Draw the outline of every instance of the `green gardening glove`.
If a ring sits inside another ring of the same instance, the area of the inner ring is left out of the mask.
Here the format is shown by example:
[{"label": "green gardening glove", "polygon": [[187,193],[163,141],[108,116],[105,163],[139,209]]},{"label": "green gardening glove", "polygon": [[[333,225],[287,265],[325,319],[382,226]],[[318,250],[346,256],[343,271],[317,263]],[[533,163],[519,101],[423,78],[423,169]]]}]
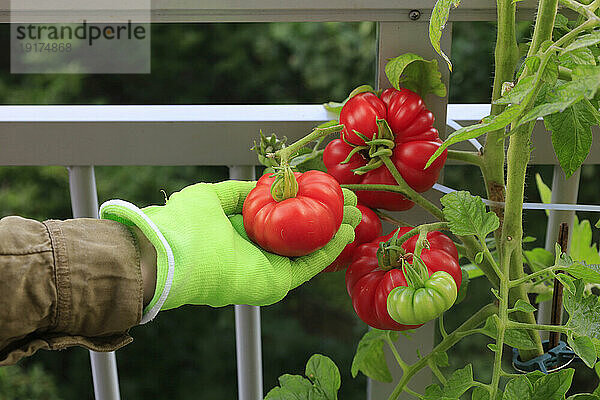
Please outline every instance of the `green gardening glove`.
[{"label": "green gardening glove", "polygon": [[289,258],[270,253],[250,241],[243,227],[242,208],[245,199],[257,182],[226,181],[215,184],[200,183],[187,187],[171,196],[164,206],[152,206],[141,209],[130,203],[120,200],[112,200],[104,203],[99,210],[101,218],[114,220],[129,226],[136,225],[154,246],[157,252],[157,278],[154,296],[145,309],[141,324],[153,319],[159,311],[175,308],[185,304],[202,304],[217,307],[232,304],[267,305],[280,301],[292,289],[307,281],[334,261],[348,243],[354,241],[354,230],[362,217],[356,206],[356,196],[348,190],[344,190],[345,205],[343,222],[333,239],[323,248],[303,257]]}]

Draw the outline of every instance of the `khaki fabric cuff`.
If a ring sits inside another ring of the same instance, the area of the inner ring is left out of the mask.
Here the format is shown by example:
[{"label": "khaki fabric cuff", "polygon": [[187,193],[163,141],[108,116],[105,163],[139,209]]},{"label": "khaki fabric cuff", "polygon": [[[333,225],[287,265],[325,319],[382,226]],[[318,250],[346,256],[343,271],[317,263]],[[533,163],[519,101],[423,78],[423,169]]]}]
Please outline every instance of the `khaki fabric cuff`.
[{"label": "khaki fabric cuff", "polygon": [[139,323],[142,315],[143,301],[143,285],[139,262],[139,251],[132,233],[123,225],[113,221],[86,219],[38,222],[10,216],[14,219],[7,225],[0,221],[0,241],[9,238],[13,241],[0,247],[0,270],[7,270],[24,275],[17,287],[9,286],[16,296],[11,299],[11,307],[17,307],[27,313],[28,317],[22,320],[21,314],[9,313],[0,316],[0,325],[7,319],[13,328],[10,333],[0,331],[0,366],[13,364],[23,357],[31,355],[40,349],[57,350],[78,345],[96,351],[113,351],[131,342],[128,330]]}]

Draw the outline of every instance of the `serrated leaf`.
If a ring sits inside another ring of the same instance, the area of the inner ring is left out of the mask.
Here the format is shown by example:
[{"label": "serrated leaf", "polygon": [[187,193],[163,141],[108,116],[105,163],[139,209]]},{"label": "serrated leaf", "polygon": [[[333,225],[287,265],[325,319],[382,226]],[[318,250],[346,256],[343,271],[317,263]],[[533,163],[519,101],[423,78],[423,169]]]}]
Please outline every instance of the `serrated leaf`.
[{"label": "serrated leaf", "polygon": [[469,192],[463,191],[457,191],[445,195],[441,198],[441,202],[444,207],[443,210],[444,216],[447,220],[453,233],[460,236],[467,235],[476,235],[483,239],[491,232],[495,231],[499,226],[499,220],[495,213],[491,212],[487,212],[484,204],[480,197],[476,196],[472,196]]},{"label": "serrated leaf", "polygon": [[570,52],[577,49],[594,45],[600,42],[600,30],[595,30],[590,33],[580,36],[574,41],[561,51],[561,54]]},{"label": "serrated leaf", "polygon": [[564,370],[557,371],[544,376],[537,380],[533,385],[533,392],[531,398],[533,400],[561,400],[565,395],[569,388],[570,388],[574,373],[574,369],[562,369]]},{"label": "serrated leaf", "polygon": [[576,278],[582,279],[585,283],[591,283],[600,284],[600,265],[596,264],[576,263],[571,264],[565,270],[570,274]]},{"label": "serrated leaf", "polygon": [[514,308],[523,312],[532,312],[536,311],[536,308],[532,305],[520,299],[515,303]]},{"label": "serrated leaf", "polygon": [[313,384],[315,388],[320,389],[325,396],[324,398],[328,400],[337,400],[337,393],[341,385],[341,377],[338,369],[334,362],[330,358],[320,354],[314,354],[308,361],[306,367],[305,374]]},{"label": "serrated leaf", "polygon": [[451,398],[459,398],[463,394],[472,386],[473,382],[473,375],[472,366],[473,365],[469,364],[461,369],[456,370],[448,379],[443,389],[443,396]]},{"label": "serrated leaf", "polygon": [[525,375],[527,378],[532,384],[533,385],[536,381],[545,376],[547,375],[538,370],[535,371],[525,374]]},{"label": "serrated leaf", "polygon": [[552,143],[557,157],[563,170],[568,178],[579,168],[587,157],[590,151],[593,137],[591,127],[596,125],[596,120],[593,107],[589,101],[585,99],[576,103],[559,113],[549,115],[545,116],[544,121],[548,130],[552,130]]},{"label": "serrated leaf", "polygon": [[575,336],[569,335],[567,339],[568,344],[573,350],[584,362],[589,368],[593,368],[596,362],[597,358],[596,350],[594,344],[590,338],[585,336]]},{"label": "serrated leaf", "polygon": [[494,116],[488,116],[482,119],[480,123],[464,127],[457,130],[448,136],[448,137],[434,153],[426,163],[425,168],[429,167],[439,156],[446,148],[453,144],[478,137],[488,132],[505,128],[508,125],[514,120],[520,116],[524,108],[524,104],[514,104],[505,108],[503,112]]},{"label": "serrated leaf", "polygon": [[[352,363],[351,370],[352,376],[356,377],[359,371],[371,378],[381,382],[392,382],[392,376],[386,363],[383,348],[385,344],[385,337],[388,333],[382,330],[372,329],[367,332],[361,339]],[[392,340],[397,340],[397,332]]]},{"label": "serrated leaf", "polygon": [[446,97],[446,87],[441,80],[441,74],[438,68],[438,63],[436,59],[429,61],[418,55],[411,53],[406,53],[388,61],[385,67],[385,72],[388,79],[394,88],[398,89],[404,87],[417,93],[423,98],[430,93],[440,97]]},{"label": "serrated leaf", "polygon": [[487,346],[491,351],[495,353],[496,351],[497,353],[498,347],[495,343],[490,343],[488,344],[487,345]]},{"label": "serrated leaf", "polygon": [[574,260],[583,261],[588,264],[600,264],[600,255],[596,244],[592,242],[592,231],[590,222],[587,220],[579,221],[576,215],[575,218],[572,231],[572,237],[571,241],[570,254]]},{"label": "serrated leaf", "polygon": [[528,380],[526,376],[521,376],[516,378],[511,379],[506,385],[502,399],[505,400],[529,400],[533,392],[533,387],[532,383]]},{"label": "serrated leaf", "polygon": [[560,65],[569,68],[573,68],[579,65],[596,65],[595,58],[591,50],[585,47],[579,47],[575,49],[568,52],[561,52],[558,58]]},{"label": "serrated leaf", "polygon": [[586,336],[593,339],[600,339],[600,305],[599,298],[594,295],[584,295],[584,282],[580,280],[575,282],[576,290],[575,294],[565,291],[563,294],[563,300],[564,308],[570,316],[565,326],[572,331],[574,335],[581,336]]},{"label": "serrated leaf", "polygon": [[432,12],[429,25],[429,36],[431,44],[437,53],[444,58],[448,65],[449,70],[452,71],[452,64],[450,60],[441,49],[441,45],[440,43],[442,32],[448,19],[451,7],[458,7],[460,0],[437,0]]},{"label": "serrated leaf", "polygon": [[543,93],[544,98],[542,102],[536,106],[522,117],[517,124],[517,126],[537,119],[544,116],[564,111],[570,106],[584,99],[589,99],[593,98],[600,84],[600,67],[588,65],[579,65],[573,68],[572,77],[571,81],[562,83],[555,87],[550,88]]},{"label": "serrated leaf", "polygon": [[513,88],[497,100],[492,103],[496,104],[520,104],[525,97],[535,88],[534,82],[535,76],[531,75],[524,78],[516,84]]}]

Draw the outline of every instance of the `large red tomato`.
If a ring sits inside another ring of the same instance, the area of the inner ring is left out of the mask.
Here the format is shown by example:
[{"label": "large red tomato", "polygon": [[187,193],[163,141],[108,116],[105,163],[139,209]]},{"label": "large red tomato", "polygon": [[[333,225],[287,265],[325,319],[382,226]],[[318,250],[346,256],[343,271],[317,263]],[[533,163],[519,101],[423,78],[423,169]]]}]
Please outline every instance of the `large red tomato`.
[{"label": "large red tomato", "polygon": [[243,207],[243,217],[244,227],[250,239],[266,250],[285,256],[301,256],[311,253],[327,244],[333,237],[342,223],[344,202],[343,193],[339,184],[332,176],[320,171],[309,171],[305,173],[294,173],[298,184],[298,191],[296,197],[286,199],[278,202],[271,196],[271,185],[275,178],[272,174],[263,175],[257,182],[257,186],[246,197]]},{"label": "large red tomato", "polygon": [[[398,286],[408,286],[401,268],[393,268],[386,271],[378,266],[377,251],[380,243],[389,240],[394,232],[387,235],[379,237],[371,242],[359,246],[354,253],[352,261],[346,272],[346,286],[357,315],[367,324],[378,329],[399,331],[415,328],[419,326],[399,324],[391,318],[387,310],[387,299],[391,290]],[[430,232],[427,236],[431,249],[422,249],[421,258],[427,267],[430,275],[437,271],[446,271],[451,275],[459,289],[462,279],[462,273],[458,261],[458,251],[450,238],[440,232]],[[409,253],[414,252],[418,234],[403,243],[402,247]],[[399,228],[399,237],[407,232],[412,228]]]},{"label": "large red tomato", "polygon": [[[434,185],[446,160],[446,150],[425,170],[425,164],[441,144],[437,130],[433,127],[434,117],[417,94],[407,89],[398,90],[391,88],[383,91],[380,97],[370,92],[358,94],[350,99],[344,106],[340,115],[340,121],[345,127],[341,134],[341,139],[333,140],[324,150],[323,159],[328,172],[342,184],[379,184],[396,185],[396,181],[384,165],[363,175],[355,175],[352,170],[368,164],[368,158],[359,152],[353,155],[347,164],[341,164],[353,149],[355,145],[365,145],[364,140],[355,133],[356,130],[371,139],[377,132],[376,119],[386,119],[394,136],[395,145],[391,159],[394,164],[408,185],[418,192],[425,192]],[[359,202],[373,208],[380,208],[390,210],[407,210],[415,204],[400,194],[375,191],[356,191]]]},{"label": "large red tomato", "polygon": [[382,225],[377,215],[369,208],[358,203],[357,208],[361,211],[362,217],[361,221],[355,229],[355,239],[352,243],[348,244],[334,262],[327,267],[323,272],[335,272],[347,268],[351,261],[353,253],[358,246],[371,241],[382,234]]}]

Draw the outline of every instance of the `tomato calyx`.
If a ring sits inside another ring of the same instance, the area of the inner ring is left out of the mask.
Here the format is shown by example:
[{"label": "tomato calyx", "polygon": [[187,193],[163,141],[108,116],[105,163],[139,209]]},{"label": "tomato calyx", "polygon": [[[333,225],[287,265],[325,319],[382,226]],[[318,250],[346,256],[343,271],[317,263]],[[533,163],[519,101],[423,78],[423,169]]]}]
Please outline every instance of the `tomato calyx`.
[{"label": "tomato calyx", "polygon": [[262,130],[259,131],[260,137],[258,144],[255,140],[253,146],[250,150],[254,150],[257,154],[260,163],[267,167],[273,167],[278,166],[277,162],[274,158],[274,153],[286,147],[287,136],[286,138],[285,136],[281,139],[277,138],[277,137],[274,133],[268,137],[263,134]]},{"label": "tomato calyx", "polygon": [[392,131],[386,120],[382,118],[376,118],[377,128],[377,132],[372,139],[357,130],[353,130],[354,134],[364,141],[365,145],[357,145],[349,142],[342,135],[342,140],[353,148],[345,159],[339,164],[347,164],[354,155],[360,152],[364,158],[369,159],[369,162],[361,167],[351,170],[357,175],[363,175],[382,166],[383,162],[380,157],[385,156],[389,157],[393,154],[392,150],[396,144]]},{"label": "tomato calyx", "polygon": [[275,201],[280,202],[286,199],[293,198],[298,194],[299,186],[293,171],[289,165],[278,169],[280,169],[280,171],[274,174],[275,178],[271,186],[271,196]]}]

